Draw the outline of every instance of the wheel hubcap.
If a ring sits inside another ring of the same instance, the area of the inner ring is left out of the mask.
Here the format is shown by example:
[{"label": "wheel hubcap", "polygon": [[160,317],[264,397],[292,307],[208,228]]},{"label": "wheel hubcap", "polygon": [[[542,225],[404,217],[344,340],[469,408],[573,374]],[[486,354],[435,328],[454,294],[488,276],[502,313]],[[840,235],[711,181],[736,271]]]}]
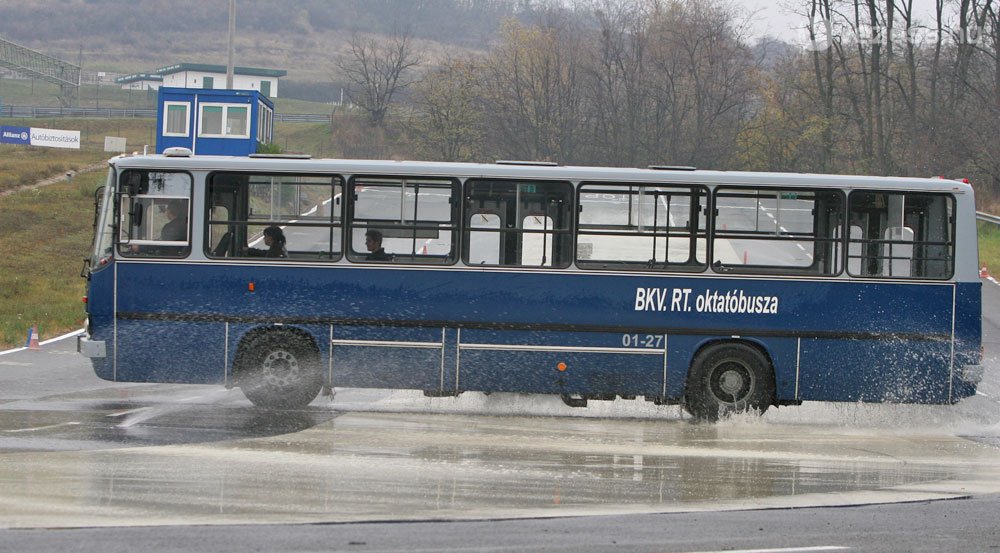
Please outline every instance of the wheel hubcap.
[{"label": "wheel hubcap", "polygon": [[753,376],[749,369],[741,363],[733,361],[726,361],[717,366],[711,382],[712,392],[720,402],[734,404],[746,400],[753,387]]},{"label": "wheel hubcap", "polygon": [[724,394],[732,396],[736,395],[740,391],[744,384],[744,378],[736,371],[728,370],[720,376],[720,387]]},{"label": "wheel hubcap", "polygon": [[300,367],[297,358],[289,352],[284,350],[277,350],[269,353],[264,359],[262,363],[263,374],[265,381],[269,384],[283,387],[294,383],[300,376]]}]

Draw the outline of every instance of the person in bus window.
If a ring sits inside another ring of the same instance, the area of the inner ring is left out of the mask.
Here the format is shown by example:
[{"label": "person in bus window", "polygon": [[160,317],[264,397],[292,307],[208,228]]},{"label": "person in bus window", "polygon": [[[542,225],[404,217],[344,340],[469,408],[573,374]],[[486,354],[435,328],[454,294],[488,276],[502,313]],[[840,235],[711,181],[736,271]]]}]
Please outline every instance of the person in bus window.
[{"label": "person in bus window", "polygon": [[391,255],[387,254],[382,246],[383,235],[380,230],[370,229],[365,234],[365,241],[366,249],[370,252],[365,259],[371,261],[392,261]]},{"label": "person in bus window", "polygon": [[166,241],[187,241],[187,229],[188,225],[187,212],[184,200],[175,199],[168,202],[166,208],[166,214],[168,221],[161,229],[159,240]]},{"label": "person in bus window", "polygon": [[263,240],[268,249],[250,248],[247,249],[247,256],[254,257],[285,258],[289,256],[286,247],[286,239],[280,227],[276,226],[269,226],[263,230]]}]

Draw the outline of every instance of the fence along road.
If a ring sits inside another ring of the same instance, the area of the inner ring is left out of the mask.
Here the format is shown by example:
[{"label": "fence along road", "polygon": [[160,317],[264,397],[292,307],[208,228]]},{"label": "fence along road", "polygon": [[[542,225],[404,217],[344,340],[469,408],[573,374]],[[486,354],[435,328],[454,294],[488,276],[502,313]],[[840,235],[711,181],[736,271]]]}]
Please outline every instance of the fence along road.
[{"label": "fence along road", "polygon": [[[156,109],[88,108],[29,106],[4,105],[0,107],[0,118],[19,118],[23,119],[40,118],[154,118],[158,115]],[[327,123],[331,121],[331,114],[290,114],[274,113],[274,121],[293,122]]]}]

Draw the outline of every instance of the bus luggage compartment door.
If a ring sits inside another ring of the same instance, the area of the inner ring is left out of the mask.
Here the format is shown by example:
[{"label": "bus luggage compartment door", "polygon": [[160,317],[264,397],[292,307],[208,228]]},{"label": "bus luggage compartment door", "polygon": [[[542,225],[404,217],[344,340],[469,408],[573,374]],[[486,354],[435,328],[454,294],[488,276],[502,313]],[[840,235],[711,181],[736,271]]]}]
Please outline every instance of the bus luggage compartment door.
[{"label": "bus luggage compartment door", "polygon": [[661,335],[575,332],[463,329],[460,334],[459,354],[458,389],[462,391],[511,392],[551,394],[611,395],[659,397],[664,393],[666,337]]},{"label": "bus luggage compartment door", "polygon": [[[332,385],[338,387],[409,389],[444,392],[454,390],[454,371],[444,371],[448,335],[454,336],[455,331],[436,327],[414,327],[335,325],[331,332]],[[446,379],[446,373],[451,375],[451,379]]]}]

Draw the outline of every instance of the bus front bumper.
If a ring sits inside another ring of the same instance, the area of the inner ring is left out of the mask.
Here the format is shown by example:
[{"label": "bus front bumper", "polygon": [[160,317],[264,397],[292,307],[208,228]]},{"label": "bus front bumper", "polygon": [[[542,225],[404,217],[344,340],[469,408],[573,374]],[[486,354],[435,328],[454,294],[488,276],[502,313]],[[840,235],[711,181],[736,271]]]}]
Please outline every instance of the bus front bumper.
[{"label": "bus front bumper", "polygon": [[91,358],[102,358],[106,357],[106,350],[105,341],[101,340],[91,340],[88,336],[80,335],[77,342],[77,351],[86,357]]}]

